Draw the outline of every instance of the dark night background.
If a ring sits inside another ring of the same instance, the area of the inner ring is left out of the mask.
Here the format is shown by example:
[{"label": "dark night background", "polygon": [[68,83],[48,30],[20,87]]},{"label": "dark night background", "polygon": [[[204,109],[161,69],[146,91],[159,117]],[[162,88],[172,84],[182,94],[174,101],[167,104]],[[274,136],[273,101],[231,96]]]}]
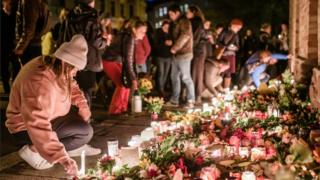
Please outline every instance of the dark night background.
[{"label": "dark night background", "polygon": [[[289,0],[189,0],[188,3],[197,5],[201,7],[206,18],[207,19],[212,21],[214,25],[218,23],[222,23],[227,26],[231,19],[235,18],[239,18],[243,20],[245,24],[244,28],[251,28],[256,31],[260,29],[261,24],[267,22],[272,24],[274,32],[279,32],[279,25],[284,22],[288,24],[289,14]],[[148,7],[147,11],[152,11],[153,7],[166,1],[162,0],[147,0]],[[181,0],[172,1],[177,3],[182,2],[186,2]]]}]

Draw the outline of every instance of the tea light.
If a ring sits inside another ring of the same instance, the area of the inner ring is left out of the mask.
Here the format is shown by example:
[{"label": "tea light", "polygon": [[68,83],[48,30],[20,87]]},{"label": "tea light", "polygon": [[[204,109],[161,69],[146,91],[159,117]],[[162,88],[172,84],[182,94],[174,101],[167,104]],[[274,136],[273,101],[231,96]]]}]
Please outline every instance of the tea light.
[{"label": "tea light", "polygon": [[211,152],[211,156],[214,158],[220,158],[222,156],[222,152],[221,149],[216,149]]},{"label": "tea light", "polygon": [[144,141],[148,141],[156,136],[155,135],[153,128],[150,127],[145,129],[141,132],[141,139]]},{"label": "tea light", "polygon": [[250,171],[245,171],[242,173],[241,180],[256,180],[256,176],[255,176],[254,172]]},{"label": "tea light", "polygon": [[122,147],[120,151],[120,155],[122,163],[122,165],[128,165],[128,167],[132,167],[138,165],[139,163],[139,152],[138,147]]},{"label": "tea light", "polygon": [[230,122],[230,121],[232,118],[230,113],[228,112],[227,111],[224,115],[223,121],[227,123]]},{"label": "tea light", "polygon": [[280,115],[280,110],[278,109],[273,109],[273,116],[275,117],[279,117]]},{"label": "tea light", "polygon": [[226,146],[225,148],[226,152],[226,156],[231,156],[235,155],[236,151],[236,147],[234,146]]},{"label": "tea light", "polygon": [[266,149],[263,147],[255,147],[251,149],[251,159],[252,161],[260,159],[264,159],[266,156]]},{"label": "tea light", "polygon": [[118,144],[119,144],[117,139],[111,139],[107,141],[108,153],[109,156],[113,157],[117,155],[118,155],[118,151],[119,149]]},{"label": "tea light", "polygon": [[247,147],[240,147],[239,149],[239,153],[240,157],[245,158],[249,157],[249,148]]},{"label": "tea light", "polygon": [[236,91],[238,90],[238,86],[236,84],[234,87],[233,85],[233,90]]}]

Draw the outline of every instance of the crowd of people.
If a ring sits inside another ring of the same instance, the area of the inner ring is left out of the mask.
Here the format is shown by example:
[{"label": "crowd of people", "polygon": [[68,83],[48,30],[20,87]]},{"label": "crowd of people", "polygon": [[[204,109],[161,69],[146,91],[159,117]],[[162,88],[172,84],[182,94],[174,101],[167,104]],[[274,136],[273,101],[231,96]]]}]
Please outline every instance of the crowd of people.
[{"label": "crowd of people", "polygon": [[206,18],[199,7],[193,5],[189,6],[186,15],[182,12],[179,5],[174,4],[168,8],[168,19],[163,21],[161,27],[153,31],[152,26],[138,18],[125,20],[121,29],[117,30],[112,27],[112,18],[106,13],[99,15],[96,9],[94,0],[79,0],[72,10],[62,9],[57,25],[50,26],[48,4],[43,0],[2,0],[1,22],[7,26],[1,26],[1,77],[5,93],[10,94],[7,115],[6,125],[16,142],[23,146],[18,154],[35,169],[48,169],[55,163],[59,163],[64,166],[68,174],[75,174],[77,170],[77,165],[71,157],[80,155],[81,151],[86,149],[87,155],[98,155],[102,150],[87,145],[94,133],[90,124],[92,99],[98,79],[110,79],[114,87],[108,111],[112,115],[118,115],[128,111],[129,97],[139,86],[139,78],[146,76],[153,77],[158,94],[166,98],[166,107],[177,107],[183,104],[187,108],[192,108],[196,105],[201,103],[205,89],[215,96],[226,91],[233,85],[243,86],[252,85],[259,87],[261,83],[265,83],[271,78],[276,78],[287,67],[287,61],[276,62],[281,59],[288,59],[288,29],[285,23],[281,25],[281,34],[275,38],[271,35],[271,25],[267,23],[262,25],[257,39],[251,29],[247,29],[244,37],[240,38],[239,33],[244,25],[242,20],[235,18],[225,27],[221,24],[217,24],[212,32],[212,22]]}]

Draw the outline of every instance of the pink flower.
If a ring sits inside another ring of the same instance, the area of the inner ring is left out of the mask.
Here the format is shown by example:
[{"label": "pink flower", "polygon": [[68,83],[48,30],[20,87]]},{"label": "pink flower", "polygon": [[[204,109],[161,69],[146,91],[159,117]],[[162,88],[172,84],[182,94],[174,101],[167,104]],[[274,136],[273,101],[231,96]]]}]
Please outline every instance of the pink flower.
[{"label": "pink flower", "polygon": [[248,138],[245,138],[241,140],[241,145],[245,147],[250,146],[251,142]]},{"label": "pink flower", "polygon": [[220,170],[214,166],[210,167],[208,167],[202,168],[200,175],[201,180],[202,179],[209,180],[215,180],[219,178],[221,174]]},{"label": "pink flower", "polygon": [[239,138],[236,136],[231,136],[229,140],[229,144],[235,146],[237,149],[240,145],[240,141],[241,142],[240,138]]},{"label": "pink flower", "polygon": [[204,158],[201,156],[197,156],[199,157],[196,157],[195,161],[196,165],[200,166],[201,165],[205,162]]},{"label": "pink flower", "polygon": [[276,150],[274,146],[272,146],[266,149],[267,159],[268,157],[268,159],[273,157],[276,156]]},{"label": "pink flower", "polygon": [[262,120],[264,120],[269,116],[267,114],[260,111],[255,111],[255,118]]},{"label": "pink flower", "polygon": [[160,173],[158,168],[155,164],[151,164],[148,168],[147,172],[148,176],[148,177],[152,178],[153,177],[157,177]]}]

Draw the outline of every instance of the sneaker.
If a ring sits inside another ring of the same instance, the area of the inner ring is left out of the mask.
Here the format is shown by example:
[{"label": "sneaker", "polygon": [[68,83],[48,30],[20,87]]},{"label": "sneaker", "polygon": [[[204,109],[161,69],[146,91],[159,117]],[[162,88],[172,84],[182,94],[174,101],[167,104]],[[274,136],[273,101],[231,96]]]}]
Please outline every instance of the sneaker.
[{"label": "sneaker", "polygon": [[184,108],[189,109],[195,108],[194,107],[194,103],[192,102],[188,102],[184,107]]},{"label": "sneaker", "polygon": [[85,151],[86,156],[92,156],[97,155],[101,153],[101,149],[97,148],[95,148],[87,144],[84,145],[76,149],[69,151],[68,152],[69,156],[72,157],[80,156],[83,151]]},{"label": "sneaker", "polygon": [[179,107],[179,104],[171,102],[172,101],[168,101],[165,105],[167,107]]},{"label": "sneaker", "polygon": [[33,152],[29,147],[29,145],[24,145],[18,152],[19,156],[31,166],[35,169],[40,170],[48,169],[49,168],[53,167],[53,164],[50,163],[45,159],[38,153],[37,152]]}]

